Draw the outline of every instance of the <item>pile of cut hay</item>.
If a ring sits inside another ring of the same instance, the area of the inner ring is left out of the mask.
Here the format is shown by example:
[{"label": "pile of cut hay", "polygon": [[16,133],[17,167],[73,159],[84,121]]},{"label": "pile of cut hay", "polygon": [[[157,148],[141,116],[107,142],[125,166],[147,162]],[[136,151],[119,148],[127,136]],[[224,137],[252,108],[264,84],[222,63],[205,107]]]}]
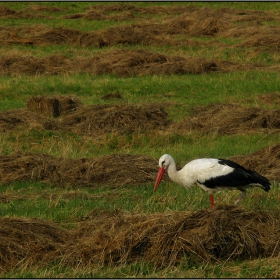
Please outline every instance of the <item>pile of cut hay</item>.
[{"label": "pile of cut hay", "polygon": [[45,154],[33,154],[29,153],[25,154],[18,153],[10,155],[0,155],[0,180],[1,184],[6,184],[17,181],[40,181],[44,183],[52,184],[60,186],[70,186],[74,187],[81,186],[94,187],[101,186],[120,187],[128,185],[131,186],[136,186],[154,181],[154,177],[157,172],[157,161],[149,156],[122,154],[107,155],[89,159],[89,158],[76,159],[58,158]]},{"label": "pile of cut hay", "polygon": [[68,231],[51,222],[38,219],[11,217],[2,217],[0,220],[0,233],[1,237],[0,242],[0,265],[1,269],[7,272],[18,267],[24,267],[37,266],[38,264],[43,265],[52,261],[46,257],[51,252],[57,252],[62,248],[61,246],[69,241],[69,235]]},{"label": "pile of cut hay", "polygon": [[[150,103],[138,105],[124,104],[105,104],[82,106],[78,97],[58,96],[43,96],[41,97],[33,97],[29,99],[27,103],[28,109],[17,109],[0,112],[0,131],[6,131],[16,129],[25,129],[52,130],[78,133],[91,136],[98,136],[113,132],[111,133],[121,134],[137,132],[141,132],[149,130],[160,130],[166,128],[171,122],[167,119],[168,115],[161,104],[154,103]],[[59,120],[52,118],[60,116]]]},{"label": "pile of cut hay", "polygon": [[28,129],[45,130],[47,129],[54,130],[58,129],[58,124],[54,121],[42,115],[35,112],[30,111],[27,109],[12,109],[14,110],[3,111],[5,112],[0,112],[0,131],[2,132],[6,132],[15,129],[20,129],[21,131],[25,131]]},{"label": "pile of cut hay", "polygon": [[126,214],[114,211],[99,214],[94,211],[93,218],[82,222],[76,231],[72,244],[68,244],[60,258],[64,264],[76,266],[86,266],[94,264],[109,265],[126,264],[143,260],[158,266],[175,265],[193,258],[198,262],[215,262],[223,260],[232,260],[237,259],[248,260],[279,255],[280,245],[278,241],[280,237],[279,216],[274,216],[267,212],[259,210],[251,211],[232,206],[221,206],[213,210],[200,210],[193,213],[189,212],[180,212],[149,214]]},{"label": "pile of cut hay", "polygon": [[34,96],[30,98],[27,102],[27,108],[31,111],[41,114],[45,115],[48,117],[57,117],[74,111],[78,108],[77,107],[81,106],[81,102],[79,98],[75,96],[63,96],[65,95],[52,96],[46,95],[48,96]]},{"label": "pile of cut hay", "polygon": [[61,121],[61,129],[77,133],[99,135],[102,133],[114,132],[119,134],[136,132],[140,132],[146,130],[161,129],[167,126],[170,122],[167,118],[168,115],[160,104],[150,104],[136,105],[124,104],[120,105],[108,104],[104,104],[100,105],[89,105],[81,108],[72,114],[65,116]]},{"label": "pile of cut hay", "polygon": [[280,110],[267,110],[260,108],[247,108],[240,105],[230,104],[213,104],[206,106],[201,106],[195,107],[191,116],[178,123],[174,124],[173,129],[178,132],[183,131],[196,131],[204,133],[235,134],[254,133],[258,132],[277,131],[280,129]]},{"label": "pile of cut hay", "polygon": [[279,240],[280,236],[280,228],[279,211],[274,213],[258,209],[247,210],[234,206],[221,206],[213,210],[199,210],[195,212],[181,212],[146,214],[131,214],[116,210],[111,211],[96,209],[90,213],[79,223],[78,227],[70,230],[64,229],[54,223],[37,219],[25,218],[0,218],[0,225],[1,240],[0,245],[0,268],[5,271],[16,268],[24,268],[32,266],[43,267],[53,263],[74,267],[92,267],[92,265],[113,266],[142,261],[161,267],[180,264],[190,261],[200,263],[212,263],[231,260],[252,260],[260,258],[274,257],[279,256],[280,250]]}]

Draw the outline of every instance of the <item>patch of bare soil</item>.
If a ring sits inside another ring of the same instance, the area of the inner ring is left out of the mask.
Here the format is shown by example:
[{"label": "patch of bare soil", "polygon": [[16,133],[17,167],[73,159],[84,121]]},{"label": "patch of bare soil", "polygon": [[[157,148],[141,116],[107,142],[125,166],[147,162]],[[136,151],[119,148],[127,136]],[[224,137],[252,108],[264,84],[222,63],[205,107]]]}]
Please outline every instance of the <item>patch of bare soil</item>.
[{"label": "patch of bare soil", "polygon": [[40,181],[44,183],[61,186],[73,186],[77,187],[81,186],[94,187],[99,186],[120,187],[128,185],[131,186],[136,186],[154,181],[154,177],[157,171],[157,161],[149,156],[122,154],[113,154],[89,159],[89,158],[74,159],[58,158],[45,154],[25,154],[17,153],[9,155],[0,155],[0,180],[1,184],[7,184],[16,181]]},{"label": "patch of bare soil", "polygon": [[66,230],[52,223],[36,219],[24,218],[1,218],[0,222],[1,242],[0,240],[1,254],[0,268],[7,271],[12,268],[31,266],[41,267],[53,262],[59,263],[73,267],[88,267],[92,265],[113,265],[126,264],[144,260],[148,263],[163,267],[185,262],[189,259],[199,262],[216,262],[228,260],[251,260],[261,258],[277,256],[280,251],[279,239],[280,235],[279,213],[271,213],[261,210],[247,210],[233,206],[221,206],[213,210],[200,210],[193,213],[189,212],[182,212],[147,214],[129,214],[118,211],[104,211],[96,209],[81,221],[76,229]]},{"label": "patch of bare soil", "polygon": [[191,116],[174,125],[172,129],[178,132],[187,131],[185,132],[195,131],[205,133],[236,134],[239,134],[261,132],[275,131],[280,129],[280,109],[270,111],[260,108],[247,108],[240,105],[230,104],[212,104],[207,106],[200,106],[195,108]]}]

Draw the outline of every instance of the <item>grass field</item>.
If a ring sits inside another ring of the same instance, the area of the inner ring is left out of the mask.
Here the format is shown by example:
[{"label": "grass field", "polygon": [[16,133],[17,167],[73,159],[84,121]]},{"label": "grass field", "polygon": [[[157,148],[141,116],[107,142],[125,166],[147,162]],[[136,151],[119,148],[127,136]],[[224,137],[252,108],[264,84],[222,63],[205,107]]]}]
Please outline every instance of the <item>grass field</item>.
[{"label": "grass field", "polygon": [[[0,230],[2,237],[0,244],[0,276],[4,278],[196,278],[276,278],[280,276],[279,245],[279,172],[280,162],[279,133],[280,71],[279,35],[280,23],[278,2],[2,2],[0,6],[0,186]],[[235,209],[230,207],[239,195],[238,191],[218,193],[215,198],[218,209],[211,212],[207,193],[197,187],[187,190],[166,179],[154,195],[153,188],[159,157],[166,153],[172,154],[179,168],[192,159],[203,157],[235,158],[269,178],[272,184],[271,192],[267,193],[253,188]],[[205,236],[199,241],[201,245],[180,243],[176,238],[187,238],[189,231],[198,237],[204,228],[176,228],[180,223],[196,217],[198,221],[220,221],[229,235],[240,229],[232,215],[240,215],[241,234],[232,238],[232,242],[237,240],[241,253],[226,252],[224,257],[215,258],[206,250],[199,255]],[[76,110],[54,117],[27,107],[28,102],[36,96],[55,98],[75,96],[81,103]],[[157,252],[161,266],[156,262],[158,241],[167,237],[172,247]],[[257,243],[242,245],[242,235]],[[250,254],[249,250],[258,247],[263,248]],[[136,246],[137,234],[142,238]]]}]

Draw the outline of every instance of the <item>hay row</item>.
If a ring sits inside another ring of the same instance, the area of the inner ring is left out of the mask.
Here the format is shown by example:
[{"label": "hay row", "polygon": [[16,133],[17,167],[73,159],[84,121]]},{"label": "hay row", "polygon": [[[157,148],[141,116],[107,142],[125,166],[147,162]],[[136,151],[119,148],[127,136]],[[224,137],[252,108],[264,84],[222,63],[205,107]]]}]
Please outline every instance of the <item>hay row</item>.
[{"label": "hay row", "polygon": [[157,161],[149,156],[122,154],[117,154],[109,155],[88,159],[87,158],[77,159],[58,158],[45,154],[24,154],[18,153],[10,155],[0,155],[0,180],[1,184],[7,184],[16,181],[40,181],[44,183],[61,186],[82,187],[96,187],[101,185],[111,187],[136,186],[154,181],[154,175],[157,171]]},{"label": "hay row", "polygon": [[[170,122],[167,118],[168,115],[161,104],[145,104],[141,105],[119,104],[115,105],[111,104],[95,105],[81,106],[78,97],[56,96],[36,96],[29,99],[27,103],[28,109],[17,109],[0,112],[0,131],[4,132],[15,129],[28,129],[65,131],[94,136],[99,136],[108,132],[119,134],[160,129],[167,127]],[[50,117],[60,117],[59,119],[49,118]]]},{"label": "hay row", "polygon": [[[261,26],[253,27],[249,26],[242,29],[234,27],[225,30],[225,23],[218,19],[211,19],[203,20],[205,26],[201,25],[201,20],[194,24],[190,31],[186,30],[186,26],[189,26],[191,23],[184,19],[177,22],[171,22],[164,26],[160,26],[156,25],[152,27],[148,24],[145,26],[133,24],[129,26],[113,27],[106,30],[95,32],[82,32],[74,29],[58,28],[49,29],[41,26],[35,27],[28,27],[23,30],[4,27],[0,30],[1,45],[7,45],[16,44],[25,45],[44,46],[52,44],[63,44],[86,47],[97,47],[101,48],[105,46],[113,46],[121,44],[126,45],[142,45],[165,46],[198,46],[205,47],[209,46],[224,47],[228,45],[217,42],[198,42],[190,38],[184,38],[180,39],[175,35],[180,35],[177,30],[185,31],[183,35],[187,35],[195,37],[200,36],[214,36],[219,32],[221,37],[228,38],[241,38],[244,42],[233,45],[233,47],[240,47],[247,48],[254,47],[279,48],[279,43],[275,34],[279,33],[279,27]],[[20,33],[26,34],[26,36],[18,35]],[[30,37],[33,32],[34,37]]]},{"label": "hay row", "polygon": [[280,109],[272,110],[267,110],[259,107],[251,108],[247,108],[240,105],[232,104],[226,104],[212,104],[205,106],[199,106],[195,107],[190,117],[188,117],[177,123],[172,126],[172,130],[177,132],[182,131],[205,133],[232,134],[238,134],[262,132],[277,132],[280,128]]},{"label": "hay row", "polygon": [[53,223],[41,220],[28,218],[0,218],[0,225],[1,240],[0,244],[1,250],[0,268],[7,271],[12,268],[19,267],[35,266],[40,267],[54,262],[73,267],[89,267],[93,265],[113,265],[126,264],[144,260],[151,264],[162,267],[186,262],[190,259],[199,263],[204,262],[217,262],[227,260],[250,260],[269,257],[278,256],[280,252],[280,226],[279,213],[271,213],[261,210],[246,210],[233,206],[220,206],[214,210],[200,210],[193,213],[189,212],[181,212],[149,214],[129,214],[118,211],[101,211],[97,209],[92,212],[90,218],[80,222],[77,228],[72,230],[63,229]]},{"label": "hay row", "polygon": [[37,265],[44,265],[44,259],[46,259],[46,255],[54,251],[58,253],[60,247],[68,241],[70,235],[68,231],[51,222],[45,221],[39,219],[23,218],[18,218],[0,217],[0,233],[1,237],[0,242],[0,264],[1,270],[6,272],[15,267],[27,267]]},{"label": "hay row", "polygon": [[[274,21],[278,19],[277,14],[269,11],[264,11],[244,10],[229,8],[219,8],[215,10],[208,7],[203,7],[201,8],[189,5],[171,6],[166,7],[160,6],[140,7],[132,4],[122,3],[114,3],[106,5],[96,4],[91,6],[83,13],[69,14],[61,16],[66,19],[75,19],[84,18],[88,20],[111,20],[120,21],[132,19],[137,19],[146,18],[147,15],[161,15],[165,16],[170,15],[174,16],[183,14],[195,17],[199,16],[201,14],[205,15],[205,14],[209,15],[222,14],[222,16],[227,18],[231,22],[237,22],[244,21],[248,22],[257,21]],[[29,7],[18,10],[14,10],[4,6],[0,6],[0,18],[37,18],[38,16],[38,12],[58,12],[65,11],[65,9],[54,6],[48,6],[31,4],[27,6]]]},{"label": "hay row", "polygon": [[[219,37],[234,38],[239,37],[247,41],[236,45],[240,47],[263,46],[270,47],[272,42],[278,46],[277,40],[275,36],[279,33],[279,27],[268,25],[262,25],[262,21],[278,21],[278,16],[271,12],[249,11],[226,8],[215,9],[207,8],[197,8],[189,6],[185,6],[161,7],[156,7],[142,8],[128,4],[126,5],[113,4],[111,5],[95,5],[85,13],[75,14],[70,14],[63,17],[73,19],[85,18],[89,20],[101,20],[105,19],[114,20],[124,20],[126,16],[130,18],[136,17],[137,18],[144,12],[171,14],[179,15],[176,17],[172,16],[161,23],[154,22],[150,20],[135,24],[118,26],[99,31],[86,32],[82,32],[78,30],[62,28],[49,28],[38,26],[18,28],[2,27],[0,31],[1,45],[17,44],[40,45],[58,44],[77,45],[87,47],[95,46],[98,47],[111,46],[120,44],[131,45],[139,44],[142,45],[180,45],[182,46],[198,44],[197,42],[186,39],[177,39],[173,35],[194,36],[214,36],[219,35]],[[14,11],[5,7],[0,7],[0,16],[17,16],[24,12],[21,11]],[[247,23],[242,29],[234,24],[241,21]],[[207,46],[207,43],[198,43]],[[124,12],[124,14],[118,14],[118,12]],[[113,10],[114,14],[106,14],[112,12]],[[35,6],[35,10],[40,8]]]},{"label": "hay row", "polygon": [[[27,75],[53,75],[69,73],[89,73],[94,75],[113,74],[121,77],[134,76],[159,75],[184,74],[198,74],[214,72],[229,72],[241,70],[260,69],[270,69],[269,65],[267,67],[254,64],[240,64],[227,61],[216,61],[190,57],[168,56],[155,52],[143,50],[121,50],[117,51],[109,51],[90,58],[68,58],[62,55],[53,55],[41,58],[20,55],[12,51],[0,57],[0,75],[22,74]],[[86,39],[82,43],[87,44]]]},{"label": "hay row", "polygon": [[40,114],[30,111],[26,109],[11,109],[13,110],[3,111],[5,112],[0,112],[0,129],[1,133],[13,130],[18,128],[22,130],[23,129],[29,129],[46,130],[44,129],[50,130],[48,129],[53,130],[58,129],[58,128],[55,122],[48,118],[43,116]]},{"label": "hay row", "polygon": [[44,115],[48,117],[56,117],[76,111],[77,107],[81,106],[81,101],[78,97],[74,96],[68,96],[61,95],[57,96],[35,96],[31,98],[27,101],[27,108],[31,111]]},{"label": "hay row", "polygon": [[119,134],[146,131],[157,129],[159,130],[167,127],[170,122],[167,118],[168,115],[160,104],[130,105],[114,105],[104,104],[102,105],[89,105],[84,107],[84,108],[66,116],[61,121],[61,126],[63,130],[70,131],[77,133],[95,135],[104,133],[108,133],[113,131]]},{"label": "hay row", "polygon": [[[16,109],[7,111],[0,113],[0,130],[4,132],[18,128],[34,128],[40,130],[57,130],[73,132],[86,135],[100,135],[113,132],[118,134],[140,132],[155,130],[164,130],[169,133],[186,134],[193,132],[203,133],[232,134],[255,133],[259,132],[268,133],[280,130],[280,110],[267,110],[259,107],[249,108],[234,104],[213,104],[205,106],[194,107],[193,112],[187,117],[181,121],[174,123],[168,119],[168,115],[162,104],[144,104],[140,105],[120,104],[107,104],[82,106],[80,101],[77,97],[57,96],[36,96],[29,99],[27,103],[29,110],[25,109]],[[278,97],[276,92],[270,96],[268,95],[258,97],[261,102],[278,102]],[[45,117],[47,116],[60,116],[59,120]],[[166,102],[165,106],[170,106]]]},{"label": "hay row", "polygon": [[38,13],[41,12],[45,13],[48,12],[59,12],[64,10],[65,9],[54,7],[49,6],[33,5],[29,5],[28,7],[23,9],[17,10],[15,10],[5,6],[0,6],[0,18],[3,19],[33,19],[44,18],[53,19],[56,18],[45,14]]}]

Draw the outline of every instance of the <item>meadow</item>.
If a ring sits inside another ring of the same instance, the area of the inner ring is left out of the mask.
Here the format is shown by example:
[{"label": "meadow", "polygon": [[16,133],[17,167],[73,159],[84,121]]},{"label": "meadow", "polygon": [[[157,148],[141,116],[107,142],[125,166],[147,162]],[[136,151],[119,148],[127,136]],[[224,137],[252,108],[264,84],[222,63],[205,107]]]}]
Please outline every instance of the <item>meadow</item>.
[{"label": "meadow", "polygon": [[[0,195],[0,231],[2,238],[0,242],[0,277],[8,278],[186,278],[279,278],[280,222],[279,216],[280,118],[279,104],[280,100],[280,55],[279,50],[280,6],[277,2],[27,2],[2,2],[0,6]],[[250,189],[245,198],[234,208],[233,203],[239,195],[238,191],[218,193],[215,198],[217,209],[210,211],[209,196],[198,187],[187,190],[171,182],[166,176],[157,193],[153,193],[159,157],[166,152],[173,156],[179,168],[192,159],[204,157],[230,158],[268,177],[272,185],[269,194],[257,189]],[[68,97],[79,101],[75,110],[56,116],[29,106],[34,97],[59,99]]]}]

